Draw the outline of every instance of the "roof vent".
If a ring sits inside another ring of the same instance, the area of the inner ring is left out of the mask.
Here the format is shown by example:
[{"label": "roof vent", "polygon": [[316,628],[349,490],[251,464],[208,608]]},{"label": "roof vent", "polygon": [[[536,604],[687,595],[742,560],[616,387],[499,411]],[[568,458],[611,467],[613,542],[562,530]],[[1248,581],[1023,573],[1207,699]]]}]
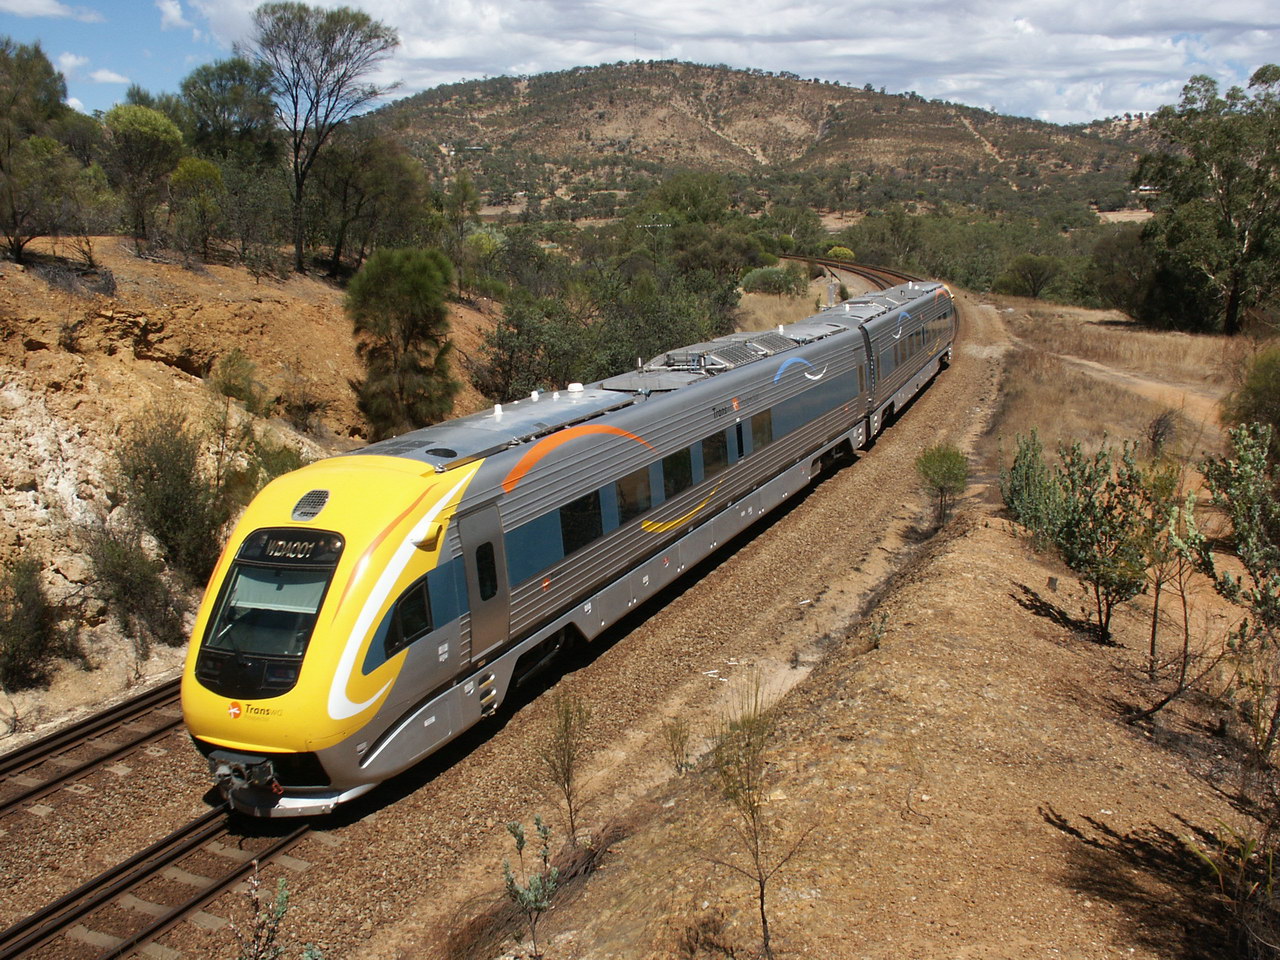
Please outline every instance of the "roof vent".
[{"label": "roof vent", "polygon": [[301,497],[293,509],[291,516],[293,521],[308,521],[314,519],[321,511],[326,504],[330,494],[328,490],[312,490]]}]

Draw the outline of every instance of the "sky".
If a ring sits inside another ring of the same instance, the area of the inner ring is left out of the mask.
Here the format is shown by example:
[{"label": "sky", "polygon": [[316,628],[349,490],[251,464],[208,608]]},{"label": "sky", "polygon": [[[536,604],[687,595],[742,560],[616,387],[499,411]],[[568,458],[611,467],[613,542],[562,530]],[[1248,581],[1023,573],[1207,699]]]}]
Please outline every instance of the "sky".
[{"label": "sky", "polygon": [[[529,74],[619,61],[669,59],[767,70],[936,98],[1066,124],[1133,112],[1148,112],[1176,100],[1191,75],[1208,74],[1225,87],[1245,83],[1258,65],[1280,61],[1280,19],[1274,0],[1237,0],[1205,6],[1205,0],[1033,0],[737,0],[733,3],[702,0],[346,0],[399,32],[400,46],[372,80],[399,84],[392,99],[446,83],[492,76]],[[153,93],[177,92],[181,79],[199,65],[231,56],[233,44],[250,39],[255,0],[0,0],[0,33],[24,44],[36,41],[67,80],[69,104],[86,112],[110,109],[134,82]],[[339,6],[338,2],[315,0],[312,6]]]}]

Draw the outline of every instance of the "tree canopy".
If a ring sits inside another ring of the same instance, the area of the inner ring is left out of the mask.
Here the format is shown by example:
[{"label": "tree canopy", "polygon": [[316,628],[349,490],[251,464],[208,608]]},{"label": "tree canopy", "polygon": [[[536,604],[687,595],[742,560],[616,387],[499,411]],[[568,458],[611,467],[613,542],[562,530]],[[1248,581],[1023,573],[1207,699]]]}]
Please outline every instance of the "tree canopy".
[{"label": "tree canopy", "polygon": [[449,362],[451,348],[445,299],[453,279],[452,266],[440,251],[432,249],[383,249],[373,255],[353,279],[347,292],[346,307],[360,341],[358,351],[368,371],[365,381],[355,385],[359,407],[371,426],[376,440],[433,423],[447,415],[459,384],[451,376]]},{"label": "tree canopy", "polygon": [[345,7],[319,9],[295,2],[275,2],[262,4],[253,15],[254,37],[242,53],[268,73],[278,119],[288,134],[293,183],[295,267],[300,273],[305,267],[303,251],[305,236],[304,203],[306,183],[316,159],[337,126],[391,88],[365,82],[366,76],[399,45],[398,32],[360,11]]},{"label": "tree canopy", "polygon": [[1179,105],[1162,107],[1151,120],[1152,130],[1161,138],[1165,151],[1142,157],[1134,180],[1161,190],[1161,206],[1148,231],[1148,237],[1166,248],[1175,264],[1202,278],[1212,290],[1223,331],[1233,335],[1241,329],[1243,311],[1266,297],[1280,277],[1280,237],[1276,236],[1280,221],[1280,66],[1267,64],[1253,73],[1247,92],[1236,85],[1220,96],[1218,85],[1210,76],[1194,76],[1184,88]]}]

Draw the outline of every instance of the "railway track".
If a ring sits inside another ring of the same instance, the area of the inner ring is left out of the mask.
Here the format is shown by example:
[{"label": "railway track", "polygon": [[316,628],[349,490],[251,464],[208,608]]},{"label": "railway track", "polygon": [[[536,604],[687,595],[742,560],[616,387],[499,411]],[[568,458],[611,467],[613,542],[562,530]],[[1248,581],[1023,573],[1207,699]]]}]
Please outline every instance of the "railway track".
[{"label": "railway track", "polygon": [[897,284],[923,280],[917,276],[881,267],[870,267],[835,259],[793,255],[783,255],[780,259],[816,264],[833,271],[840,270],[857,275],[876,285],[878,289],[886,289]]},{"label": "railway track", "polygon": [[[0,756],[0,817],[66,786],[170,734],[182,724],[178,713],[179,681],[174,679],[113,707],[62,728],[17,750]],[[73,760],[68,756],[77,753],[89,753],[89,757]],[[152,722],[146,722],[149,717],[157,718]]]},{"label": "railway track", "polygon": [[60,940],[74,946],[75,953],[105,959],[126,956],[146,946],[269,861],[279,857],[309,832],[309,824],[295,825],[281,833],[250,838],[234,831],[227,808],[220,805],[0,933],[0,960],[40,956],[44,951],[61,956]]}]

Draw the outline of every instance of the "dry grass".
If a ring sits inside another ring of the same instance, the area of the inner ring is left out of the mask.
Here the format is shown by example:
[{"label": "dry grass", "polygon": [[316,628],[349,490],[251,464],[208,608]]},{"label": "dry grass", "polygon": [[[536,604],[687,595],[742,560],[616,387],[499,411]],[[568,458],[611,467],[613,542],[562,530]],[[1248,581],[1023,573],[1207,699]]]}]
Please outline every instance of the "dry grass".
[{"label": "dry grass", "polygon": [[[1115,445],[1127,440],[1143,443],[1149,425],[1165,408],[1122,387],[1082,372],[1055,356],[1038,349],[1020,347],[1011,352],[1000,406],[980,450],[987,469],[995,473],[1016,446],[1016,437],[1037,430],[1048,455],[1055,460],[1058,443],[1080,440],[1087,450],[1097,449],[1105,441]],[[1177,437],[1190,438],[1198,434],[1198,426],[1179,417]]]},{"label": "dry grass", "polygon": [[1026,311],[1008,314],[1007,321],[1012,332],[1028,343],[1048,352],[1073,356],[1137,373],[1171,383],[1222,385],[1231,383],[1252,345],[1248,341],[1216,335],[1199,335],[1146,330],[1117,312],[1101,314],[1062,308],[1035,307]]}]

